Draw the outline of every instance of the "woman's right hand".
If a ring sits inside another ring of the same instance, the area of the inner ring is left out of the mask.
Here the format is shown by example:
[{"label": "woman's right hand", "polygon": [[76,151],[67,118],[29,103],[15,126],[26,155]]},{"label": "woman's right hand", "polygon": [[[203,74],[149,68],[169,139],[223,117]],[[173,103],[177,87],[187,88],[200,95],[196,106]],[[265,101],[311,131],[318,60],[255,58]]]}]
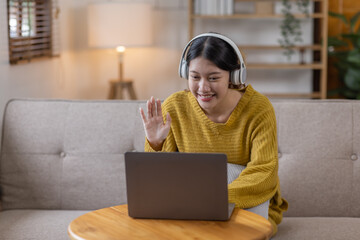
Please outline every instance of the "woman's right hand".
[{"label": "woman's right hand", "polygon": [[147,102],[147,110],[148,116],[145,115],[144,110],[140,107],[140,112],[142,119],[144,127],[146,137],[150,145],[153,149],[157,151],[161,150],[163,143],[167,136],[170,130],[171,120],[170,114],[167,112],[166,119],[166,123],[164,123],[162,114],[161,101],[158,99],[155,101],[154,97],[151,97]]}]

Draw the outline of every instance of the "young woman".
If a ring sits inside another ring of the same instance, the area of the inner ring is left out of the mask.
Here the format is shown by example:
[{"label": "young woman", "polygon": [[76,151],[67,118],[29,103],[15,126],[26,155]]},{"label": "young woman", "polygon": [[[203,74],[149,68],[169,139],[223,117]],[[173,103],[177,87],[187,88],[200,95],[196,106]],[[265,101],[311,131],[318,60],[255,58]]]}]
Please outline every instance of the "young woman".
[{"label": "young woman", "polygon": [[197,36],[188,43],[184,50],[179,69],[180,76],[188,79],[189,90],[174,93],[164,101],[163,105],[152,97],[147,103],[147,115],[140,109],[146,136],[145,151],[213,152],[226,154],[228,159],[229,177],[229,202],[235,203],[237,207],[251,209],[269,219],[273,226],[275,235],[278,225],[282,219],[282,213],[287,210],[288,205],[286,201],[281,198],[278,174],[278,167],[276,121],[273,107],[267,98],[253,89],[251,85],[245,86],[246,68],[240,52],[234,43],[222,34],[208,33]]}]

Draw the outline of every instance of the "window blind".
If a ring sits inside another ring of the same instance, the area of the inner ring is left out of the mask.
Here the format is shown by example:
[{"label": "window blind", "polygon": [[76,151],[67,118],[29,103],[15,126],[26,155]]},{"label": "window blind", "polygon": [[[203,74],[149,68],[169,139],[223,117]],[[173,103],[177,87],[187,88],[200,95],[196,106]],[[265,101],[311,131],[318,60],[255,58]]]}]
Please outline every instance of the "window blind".
[{"label": "window blind", "polygon": [[42,57],[50,57],[58,55],[58,46],[56,46],[59,41],[53,37],[59,35],[55,33],[58,31],[58,20],[59,8],[56,1],[52,0],[8,0],[8,25],[9,47],[9,60],[11,64],[15,64],[19,61],[24,60],[30,61],[32,59]]}]

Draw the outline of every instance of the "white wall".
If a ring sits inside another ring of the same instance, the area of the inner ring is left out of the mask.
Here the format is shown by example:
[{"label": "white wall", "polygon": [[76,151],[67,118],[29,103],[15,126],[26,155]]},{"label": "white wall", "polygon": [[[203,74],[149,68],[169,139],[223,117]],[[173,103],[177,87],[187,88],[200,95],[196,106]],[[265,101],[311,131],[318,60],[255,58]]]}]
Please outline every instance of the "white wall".
[{"label": "white wall", "polygon": [[[108,80],[118,75],[117,57],[113,50],[95,50],[87,48],[86,15],[86,7],[89,2],[99,2],[107,0],[59,0],[60,10],[60,42],[61,56],[57,58],[34,61],[28,64],[9,65],[8,60],[7,24],[6,1],[1,1],[0,6],[0,115],[2,116],[5,104],[10,98],[55,98],[78,99],[106,99],[108,92]],[[155,21],[154,26],[154,45],[147,48],[127,49],[125,59],[125,77],[129,77],[134,79],[136,91],[139,99],[146,99],[153,95],[159,98],[165,98],[173,92],[187,88],[187,81],[179,78],[177,73],[179,60],[183,48],[187,42],[187,0],[134,0],[138,1],[146,1],[153,4]],[[264,21],[256,20],[230,20],[218,21],[210,20],[196,22],[196,33],[208,31],[214,31],[226,34],[239,43],[248,44],[265,43],[276,44],[279,34],[279,20]],[[288,91],[309,92],[311,88],[311,71],[296,71],[284,70],[280,71],[258,70],[248,70],[248,82],[260,91],[284,92]],[[285,58],[279,53],[269,53],[265,55],[257,53],[247,56],[249,62],[261,60],[270,61],[281,61]],[[311,26],[310,22],[304,26],[305,36],[305,43],[311,42]]]},{"label": "white wall", "polygon": [[[28,64],[9,65],[8,60],[8,49],[6,1],[1,1],[0,6],[0,116],[2,116],[6,102],[13,98],[54,98],[77,99],[106,99],[108,94],[108,80],[117,76],[118,72],[117,57],[113,50],[92,50],[87,47],[86,17],[86,6],[92,0],[59,0],[60,14],[61,56],[57,58],[36,60]],[[155,24],[154,28],[155,34],[154,44],[152,47],[137,49],[128,49],[125,58],[125,77],[133,78],[135,82],[135,88],[139,99],[146,99],[153,95],[159,98],[165,98],[172,92],[186,88],[186,81],[181,79],[177,75],[177,67],[182,49],[187,40],[186,6],[182,3],[186,1],[164,1],[148,1],[154,5]],[[2,117],[0,117],[0,124],[2,124]]]}]

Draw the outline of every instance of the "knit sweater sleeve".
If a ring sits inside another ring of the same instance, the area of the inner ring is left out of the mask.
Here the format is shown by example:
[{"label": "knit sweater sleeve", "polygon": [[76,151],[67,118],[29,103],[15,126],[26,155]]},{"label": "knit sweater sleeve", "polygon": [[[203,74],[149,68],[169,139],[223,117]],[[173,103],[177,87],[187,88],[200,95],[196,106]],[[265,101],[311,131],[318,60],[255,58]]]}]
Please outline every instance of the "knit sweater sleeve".
[{"label": "knit sweater sleeve", "polygon": [[276,121],[274,111],[270,103],[270,107],[256,115],[250,124],[251,131],[250,146],[250,159],[245,170],[241,172],[238,178],[233,181],[229,186],[229,202],[235,203],[237,207],[244,208],[249,208],[260,204],[272,198],[279,188],[279,182],[277,173],[278,169],[277,143],[276,134]]}]

